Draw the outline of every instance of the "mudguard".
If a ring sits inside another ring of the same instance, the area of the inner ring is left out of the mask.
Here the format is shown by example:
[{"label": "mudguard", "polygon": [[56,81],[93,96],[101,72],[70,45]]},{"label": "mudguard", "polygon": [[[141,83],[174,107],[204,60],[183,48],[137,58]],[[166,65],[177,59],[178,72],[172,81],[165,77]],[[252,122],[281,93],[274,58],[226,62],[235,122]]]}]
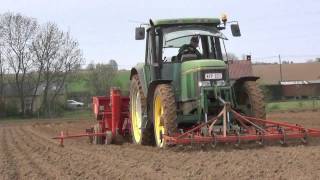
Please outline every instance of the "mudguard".
[{"label": "mudguard", "polygon": [[244,77],[240,77],[240,78],[235,80],[233,84],[233,86],[240,85],[244,82],[247,81],[258,81],[256,80],[260,79],[260,77],[254,76],[242,76]]},{"label": "mudguard", "polygon": [[138,64],[133,68],[131,69],[130,78],[131,81],[132,76],[136,74],[138,75],[142,88],[143,94],[144,92],[145,97],[147,97],[147,92],[148,94],[147,88],[147,84],[149,84],[145,81],[147,81],[145,74],[145,68],[144,63],[140,63]]}]

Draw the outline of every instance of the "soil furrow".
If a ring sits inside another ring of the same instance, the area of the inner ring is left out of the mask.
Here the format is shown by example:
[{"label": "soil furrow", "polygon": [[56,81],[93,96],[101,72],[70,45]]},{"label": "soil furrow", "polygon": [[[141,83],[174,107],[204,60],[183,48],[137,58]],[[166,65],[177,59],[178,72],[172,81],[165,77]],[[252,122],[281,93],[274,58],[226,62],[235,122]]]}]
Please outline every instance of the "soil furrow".
[{"label": "soil furrow", "polygon": [[75,177],[71,179],[98,179],[103,177],[97,173],[91,172],[95,169],[87,165],[93,165],[96,167],[98,162],[94,163],[92,159],[84,161],[89,155],[87,153],[86,155],[75,152],[69,149],[59,147],[58,145],[40,137],[35,133],[25,129],[26,128],[21,128],[21,130],[24,134],[28,134],[31,140],[32,144],[36,144],[40,148],[44,150],[40,153],[48,158],[48,162],[51,162],[53,166],[59,167],[61,169],[62,173],[68,176]]},{"label": "soil furrow", "polygon": [[15,128],[11,128],[10,130],[9,128],[10,146],[11,148],[13,153],[15,154],[14,158],[19,162],[19,169],[21,173],[19,178],[42,179],[49,179],[46,177],[48,177],[46,173],[39,165],[40,164],[35,163],[31,156],[33,152],[29,152],[21,147],[21,143],[22,144],[26,142],[19,142],[20,136],[16,134]]},{"label": "soil furrow", "polygon": [[[128,173],[124,173],[128,170],[132,171],[136,175],[147,174],[153,172],[152,176],[162,176],[162,173],[151,167],[154,164],[152,159],[143,156],[147,153],[144,151],[132,152],[131,157],[124,155],[123,151],[117,149],[121,147],[114,146],[108,148],[107,146],[97,146],[93,149],[87,148],[89,146],[94,146],[92,145],[86,145],[84,143],[82,147],[78,146],[79,147],[67,146],[61,149],[65,152],[71,151],[73,155],[78,154],[82,158],[93,160],[93,163],[88,163],[88,168],[91,169],[104,176],[113,177],[117,178],[119,177],[130,177]],[[44,141],[48,142],[55,147],[59,147],[58,146],[57,142],[50,139],[49,140],[43,135],[37,133],[32,129],[28,128],[24,129],[40,139]],[[105,171],[95,170],[96,166],[98,166],[93,164],[98,164],[101,169],[105,169]],[[136,151],[136,149],[129,149],[129,154],[131,150],[132,151]],[[108,164],[112,163],[112,166],[108,165]],[[147,160],[144,163],[143,159]],[[78,158],[76,156],[75,160]],[[113,154],[112,156],[109,154]],[[91,168],[91,164],[93,167]],[[94,151],[94,153],[91,152]]]},{"label": "soil furrow", "polygon": [[19,129],[17,128],[12,131],[15,135],[16,142],[17,149],[30,161],[32,166],[36,169],[38,169],[38,173],[43,177],[42,179],[46,178],[47,179],[60,179],[57,177],[61,177],[61,171],[57,170],[57,167],[51,164],[51,161],[48,161],[48,148],[42,147],[33,140],[28,133],[24,133],[20,130],[23,129],[20,127]]},{"label": "soil furrow", "polygon": [[[240,148],[235,148],[231,145],[221,143],[214,149],[202,147],[180,146],[164,150],[155,147],[134,145],[126,143],[122,145],[91,145],[84,139],[66,139],[64,148],[59,147],[59,141],[50,138],[56,135],[62,130],[74,134],[90,126],[90,122],[80,121],[69,122],[61,120],[44,121],[33,121],[22,123],[0,123],[0,180],[23,179],[81,179],[205,179],[320,179],[320,140],[311,140],[308,146],[304,146],[299,143],[291,142],[286,148],[275,143],[260,148],[252,144],[241,144]],[[282,113],[267,115],[270,119],[286,121],[316,128],[320,128],[320,111],[318,112]]]},{"label": "soil furrow", "polygon": [[4,165],[4,169],[1,169],[1,174],[3,179],[13,180],[19,178],[19,174],[18,167],[16,159],[14,159],[14,155],[12,151],[9,147],[9,143],[11,143],[8,139],[8,129],[6,128],[2,128],[1,148],[1,152],[3,155],[1,160]]}]

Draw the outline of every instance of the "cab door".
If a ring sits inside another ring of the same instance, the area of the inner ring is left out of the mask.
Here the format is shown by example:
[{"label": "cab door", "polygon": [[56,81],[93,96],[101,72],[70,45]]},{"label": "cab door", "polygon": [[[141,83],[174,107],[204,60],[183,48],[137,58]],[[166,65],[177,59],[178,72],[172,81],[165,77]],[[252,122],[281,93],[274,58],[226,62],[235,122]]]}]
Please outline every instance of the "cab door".
[{"label": "cab door", "polygon": [[156,45],[157,42],[156,41],[154,28],[150,28],[147,32],[146,50],[145,65],[144,69],[146,80],[148,85],[148,87],[151,82],[160,78],[159,63],[157,60]]}]

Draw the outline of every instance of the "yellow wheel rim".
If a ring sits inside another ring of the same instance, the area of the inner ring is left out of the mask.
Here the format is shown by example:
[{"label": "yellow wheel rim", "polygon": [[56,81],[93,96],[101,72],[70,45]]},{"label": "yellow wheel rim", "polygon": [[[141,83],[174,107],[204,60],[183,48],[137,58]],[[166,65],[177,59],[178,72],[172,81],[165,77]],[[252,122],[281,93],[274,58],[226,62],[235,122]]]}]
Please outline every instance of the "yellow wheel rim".
[{"label": "yellow wheel rim", "polygon": [[164,144],[162,136],[165,132],[165,127],[164,129],[163,121],[161,124],[161,117],[163,113],[162,101],[161,100],[159,96],[156,96],[154,103],[154,125],[155,137],[156,143],[158,147],[163,147]]},{"label": "yellow wheel rim", "polygon": [[131,114],[133,135],[134,139],[136,143],[140,143],[141,141],[141,130],[142,118],[141,101],[141,97],[139,92],[138,91],[134,93],[131,99],[131,110],[132,108]]}]

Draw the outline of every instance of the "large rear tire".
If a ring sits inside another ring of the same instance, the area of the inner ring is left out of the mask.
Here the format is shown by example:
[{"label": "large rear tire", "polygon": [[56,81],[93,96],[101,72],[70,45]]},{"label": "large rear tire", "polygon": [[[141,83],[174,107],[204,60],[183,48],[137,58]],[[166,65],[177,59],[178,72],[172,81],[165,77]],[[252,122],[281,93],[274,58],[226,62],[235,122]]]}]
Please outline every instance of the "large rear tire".
[{"label": "large rear tire", "polygon": [[265,105],[264,101],[264,97],[262,92],[255,81],[245,81],[242,86],[238,94],[238,103],[242,112],[247,115],[252,116],[258,118],[265,119],[266,117]]},{"label": "large rear tire", "polygon": [[143,93],[141,84],[138,75],[133,75],[132,78],[130,86],[130,105],[131,125],[132,139],[133,143],[137,144],[150,145],[153,143],[153,132],[152,128],[151,123],[147,123],[146,128],[143,127],[143,113],[146,112],[146,98],[144,94]]},{"label": "large rear tire", "polygon": [[162,135],[169,135],[173,134],[177,132],[177,128],[176,119],[177,118],[176,111],[176,106],[174,92],[172,86],[168,84],[161,84],[156,87],[156,88],[154,93],[152,115],[153,113],[154,129],[154,133],[156,144],[157,146],[161,148],[169,146],[168,145],[164,140]]}]

